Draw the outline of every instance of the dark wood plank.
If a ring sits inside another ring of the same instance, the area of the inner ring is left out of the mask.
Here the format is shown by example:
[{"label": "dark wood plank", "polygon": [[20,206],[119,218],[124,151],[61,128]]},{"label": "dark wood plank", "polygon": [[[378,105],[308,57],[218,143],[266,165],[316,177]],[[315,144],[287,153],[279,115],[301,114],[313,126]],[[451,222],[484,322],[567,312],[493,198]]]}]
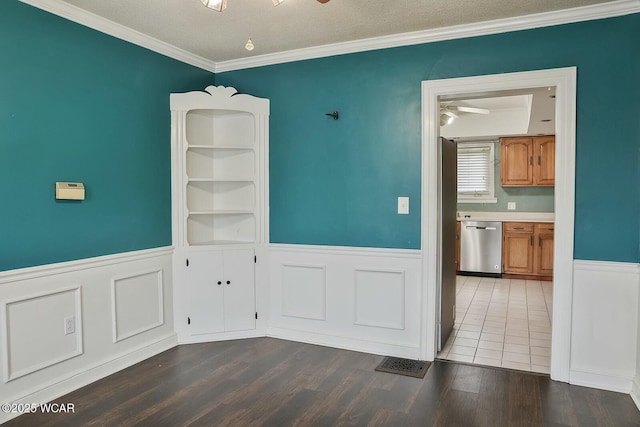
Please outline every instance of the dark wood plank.
[{"label": "dark wood plank", "polygon": [[640,426],[640,413],[628,395],[557,383],[544,376],[494,368],[436,361],[432,365],[423,380],[373,371],[383,358],[373,355],[268,338],[242,340],[179,346],[57,399],[58,403],[75,403],[76,412],[71,414],[27,414],[7,422],[7,426],[284,426],[513,426]]}]

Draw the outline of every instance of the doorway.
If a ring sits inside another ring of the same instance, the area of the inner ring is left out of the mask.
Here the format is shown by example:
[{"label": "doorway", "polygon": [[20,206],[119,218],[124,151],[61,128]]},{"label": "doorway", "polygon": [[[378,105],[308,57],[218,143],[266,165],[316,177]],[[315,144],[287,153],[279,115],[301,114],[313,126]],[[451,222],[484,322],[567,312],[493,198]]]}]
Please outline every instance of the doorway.
[{"label": "doorway", "polygon": [[552,379],[566,382],[569,378],[573,268],[574,198],[575,186],[575,124],[576,68],[558,69],[428,81],[422,83],[423,130],[422,135],[422,256],[423,280],[421,357],[426,360],[432,360],[436,358],[439,304],[438,285],[438,266],[441,260],[438,238],[439,230],[439,207],[437,151],[440,126],[439,102],[441,98],[457,96],[481,96],[485,93],[541,87],[556,87],[556,117],[555,134],[558,141],[555,150],[556,181],[555,190],[556,201],[555,212],[556,237],[554,241],[553,298],[553,317],[551,363],[550,375]]}]

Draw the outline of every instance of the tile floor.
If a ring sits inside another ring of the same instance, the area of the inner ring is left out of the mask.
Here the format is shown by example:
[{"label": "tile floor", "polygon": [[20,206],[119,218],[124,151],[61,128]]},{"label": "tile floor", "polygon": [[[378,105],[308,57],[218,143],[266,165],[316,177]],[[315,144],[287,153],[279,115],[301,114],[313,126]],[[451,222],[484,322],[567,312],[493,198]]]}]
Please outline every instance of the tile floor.
[{"label": "tile floor", "polygon": [[486,278],[467,276],[457,276],[456,297],[456,321],[453,332],[437,358],[543,373],[549,373],[551,338],[552,282],[523,280]]}]

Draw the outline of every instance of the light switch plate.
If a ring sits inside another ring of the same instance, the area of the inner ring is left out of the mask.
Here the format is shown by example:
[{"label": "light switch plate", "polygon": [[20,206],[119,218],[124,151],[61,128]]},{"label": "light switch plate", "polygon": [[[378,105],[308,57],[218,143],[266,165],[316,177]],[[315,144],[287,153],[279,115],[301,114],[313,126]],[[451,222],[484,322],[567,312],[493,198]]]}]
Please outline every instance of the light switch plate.
[{"label": "light switch plate", "polygon": [[398,197],[398,214],[409,214],[409,197]]},{"label": "light switch plate", "polygon": [[508,202],[507,207],[508,210],[516,210],[516,202]]}]

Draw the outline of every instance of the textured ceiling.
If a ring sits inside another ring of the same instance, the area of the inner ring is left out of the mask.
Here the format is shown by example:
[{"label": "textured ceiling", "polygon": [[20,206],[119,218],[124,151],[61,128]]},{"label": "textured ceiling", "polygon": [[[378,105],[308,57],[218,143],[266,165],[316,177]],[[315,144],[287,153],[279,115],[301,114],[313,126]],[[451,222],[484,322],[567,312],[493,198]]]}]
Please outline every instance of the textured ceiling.
[{"label": "textured ceiling", "polygon": [[[393,1],[373,0],[333,0],[323,5],[314,0],[288,0],[274,8],[270,0],[228,0],[228,8],[222,13],[207,9],[199,0],[66,0],[65,2],[212,61],[219,62],[284,51],[375,37],[513,17],[608,2],[611,0],[406,0]],[[256,48],[251,52],[245,51],[244,46],[250,35]]]}]

